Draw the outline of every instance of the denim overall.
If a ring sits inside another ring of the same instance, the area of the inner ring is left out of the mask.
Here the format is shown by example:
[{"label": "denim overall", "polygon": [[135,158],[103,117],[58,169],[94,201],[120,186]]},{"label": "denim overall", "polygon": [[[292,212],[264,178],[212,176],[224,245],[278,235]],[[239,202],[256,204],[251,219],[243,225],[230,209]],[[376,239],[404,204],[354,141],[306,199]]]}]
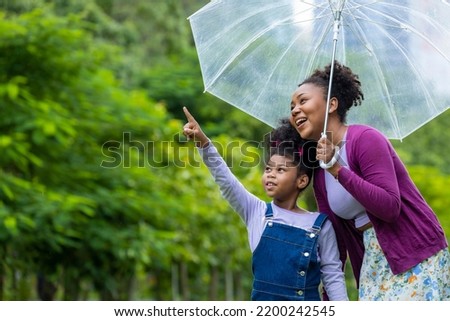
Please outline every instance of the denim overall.
[{"label": "denim overall", "polygon": [[268,221],[260,241],[253,254],[253,269],[254,279],[251,299],[255,301],[297,300],[306,301],[321,301],[318,289],[321,280],[320,263],[317,256],[317,246],[319,233],[327,216],[321,213],[314,223],[311,231],[273,222],[273,215],[272,206],[268,202],[265,216]]}]

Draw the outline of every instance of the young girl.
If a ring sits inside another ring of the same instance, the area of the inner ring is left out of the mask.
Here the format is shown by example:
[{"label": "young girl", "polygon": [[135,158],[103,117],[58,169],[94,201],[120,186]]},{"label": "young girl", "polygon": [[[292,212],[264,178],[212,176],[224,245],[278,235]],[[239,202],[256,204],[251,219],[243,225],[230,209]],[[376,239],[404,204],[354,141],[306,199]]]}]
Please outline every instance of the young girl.
[{"label": "young girl", "polygon": [[252,300],[320,300],[319,287],[321,280],[330,300],[348,300],[335,234],[330,222],[326,220],[326,215],[315,212],[310,212],[297,206],[298,195],[310,184],[313,165],[308,163],[310,151],[315,152],[314,147],[303,141],[288,122],[272,132],[270,138],[267,142],[268,161],[262,176],[262,182],[267,195],[273,199],[270,203],[264,202],[246,190],[233,174],[194,118],[184,106],[183,110],[189,122],[183,127],[183,133],[187,138],[195,141],[204,162],[208,167],[224,197],[244,221],[247,227],[250,246],[253,256],[253,280]]}]

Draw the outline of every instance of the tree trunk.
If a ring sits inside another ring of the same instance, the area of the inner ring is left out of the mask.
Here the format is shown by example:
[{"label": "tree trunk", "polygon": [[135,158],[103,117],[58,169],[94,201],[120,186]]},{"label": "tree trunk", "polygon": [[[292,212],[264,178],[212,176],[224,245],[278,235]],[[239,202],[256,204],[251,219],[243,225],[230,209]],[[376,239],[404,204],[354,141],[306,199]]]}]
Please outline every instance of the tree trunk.
[{"label": "tree trunk", "polygon": [[180,300],[179,278],[178,265],[177,263],[176,263],[172,263],[171,272],[171,284],[172,296],[172,300],[176,301]]},{"label": "tree trunk", "polygon": [[245,293],[245,292],[242,285],[242,275],[240,271],[239,272],[235,272],[234,277],[235,286],[236,290],[236,300],[243,301],[248,300],[248,293]]},{"label": "tree trunk", "polygon": [[37,291],[39,299],[43,301],[53,301],[57,290],[57,286],[52,282],[48,280],[44,274],[38,273],[37,278]]},{"label": "tree trunk", "polygon": [[214,301],[218,300],[217,299],[218,288],[219,282],[219,272],[217,267],[215,266],[213,266],[209,269],[211,270],[210,275],[211,279],[209,288],[209,292],[208,297],[209,295],[209,300]]},{"label": "tree trunk", "polygon": [[0,301],[4,301],[4,286],[5,274],[6,270],[3,263],[4,262],[3,258],[3,254],[2,257],[0,260]]},{"label": "tree trunk", "polygon": [[233,301],[234,299],[234,290],[233,277],[233,273],[231,269],[227,268],[226,267],[225,274],[225,290],[226,300],[229,301]]},{"label": "tree trunk", "polygon": [[181,261],[180,266],[180,279],[181,291],[183,300],[190,300],[191,298],[189,284],[189,280],[188,267],[186,263]]},{"label": "tree trunk", "polygon": [[63,285],[64,289],[63,294],[63,300],[68,301],[75,301],[79,299],[80,287],[80,282],[81,282],[77,276],[76,272],[72,270],[69,268],[65,268],[63,273]]},{"label": "tree trunk", "polygon": [[19,294],[17,283],[17,279],[16,274],[17,274],[14,268],[12,268],[11,274],[11,278],[12,282],[11,283],[11,300],[20,300],[18,297],[18,292]]}]

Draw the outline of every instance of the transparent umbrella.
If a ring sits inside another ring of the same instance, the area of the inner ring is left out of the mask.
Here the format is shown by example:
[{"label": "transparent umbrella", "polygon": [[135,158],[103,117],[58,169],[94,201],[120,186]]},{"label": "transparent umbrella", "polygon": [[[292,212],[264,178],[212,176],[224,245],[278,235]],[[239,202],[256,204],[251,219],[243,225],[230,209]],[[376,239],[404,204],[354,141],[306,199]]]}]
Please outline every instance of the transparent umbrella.
[{"label": "transparent umbrella", "polygon": [[365,97],[363,105],[349,110],[348,123],[368,124],[382,131],[388,138],[401,139],[450,108],[450,5],[448,0],[395,0],[387,1],[365,0],[276,0],[218,0],[211,2],[189,17],[202,72],[205,90],[273,127],[277,125],[279,119],[289,115],[291,95],[299,83],[315,69],[332,63],[335,59],[348,66],[360,77]]}]

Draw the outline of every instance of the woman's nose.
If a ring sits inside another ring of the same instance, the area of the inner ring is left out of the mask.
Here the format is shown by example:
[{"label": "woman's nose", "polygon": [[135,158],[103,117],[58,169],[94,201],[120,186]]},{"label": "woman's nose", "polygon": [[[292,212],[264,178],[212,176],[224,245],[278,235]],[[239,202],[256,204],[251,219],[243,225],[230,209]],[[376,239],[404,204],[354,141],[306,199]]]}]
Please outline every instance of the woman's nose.
[{"label": "woman's nose", "polygon": [[296,105],[292,108],[291,113],[291,115],[294,116],[301,112],[301,110],[299,106],[297,105]]}]

